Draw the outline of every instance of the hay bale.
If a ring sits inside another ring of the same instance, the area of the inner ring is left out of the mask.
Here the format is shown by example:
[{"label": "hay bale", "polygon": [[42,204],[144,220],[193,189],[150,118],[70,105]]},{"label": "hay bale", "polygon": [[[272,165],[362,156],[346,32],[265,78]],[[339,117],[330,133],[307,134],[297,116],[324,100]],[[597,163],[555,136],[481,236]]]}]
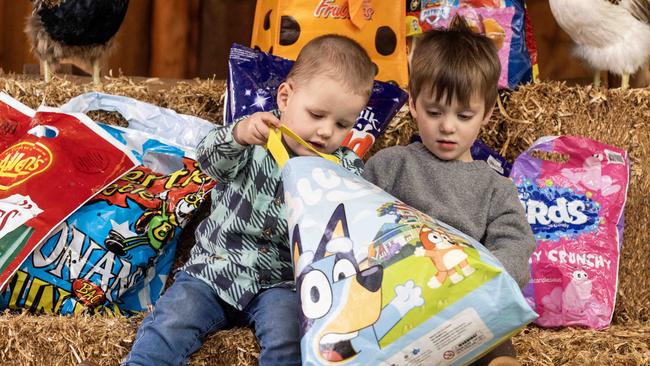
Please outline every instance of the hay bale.
[{"label": "hay bale", "polygon": [[[171,82],[157,79],[129,78],[123,76],[114,78],[106,77],[99,88],[95,88],[88,78],[74,77],[63,77],[53,76],[52,81],[47,83],[32,76],[16,75],[0,75],[0,91],[3,91],[24,104],[34,109],[43,104],[50,106],[60,106],[72,98],[86,92],[97,91],[117,95],[126,96],[163,107],[173,109],[180,113],[193,115],[220,124],[222,120],[223,110],[223,96],[225,89],[225,81],[212,79],[200,79]],[[91,115],[99,121],[111,124],[126,125],[115,113],[98,112]]]},{"label": "hay bale", "polygon": [[[616,90],[595,89],[591,87],[569,87],[557,81],[524,86],[514,93],[501,95],[507,104],[494,114],[489,127],[484,129],[481,138],[511,161],[537,138],[546,135],[570,134],[587,136],[626,149],[633,163],[626,213],[626,224],[621,261],[618,301],[613,326],[603,331],[576,329],[548,330],[530,326],[513,339],[524,365],[551,365],[650,364],[650,285],[647,275],[650,271],[650,263],[644,254],[650,252],[650,238],[643,228],[650,213],[645,197],[650,187],[650,157],[647,152],[650,147],[650,89]],[[102,365],[114,365],[128,353],[141,317],[130,318],[37,316],[6,313],[0,317],[0,362],[21,365],[69,365],[88,357]],[[120,78],[106,78],[101,91],[128,96],[220,123],[223,107],[224,81],[198,80],[172,83],[151,79]],[[0,75],[0,89],[34,109],[43,103],[56,106],[81,93],[92,90],[92,86],[85,81],[56,78],[50,84],[28,77]],[[215,333],[192,358],[190,365],[254,365],[260,351],[249,329],[235,329]],[[405,107],[392,122],[383,136],[379,138],[368,156],[383,147],[408,144],[416,127]],[[183,233],[175,267],[183,263],[193,242],[191,229]],[[96,120],[116,124],[124,123],[117,115],[106,113],[92,114]]]},{"label": "hay bale", "polygon": [[[46,365],[50,366],[75,365],[83,360],[91,360],[100,365],[116,365],[126,356],[132,345],[137,328],[143,317],[123,318],[113,318],[98,316],[85,316],[65,317],[48,315],[34,316],[27,313],[15,314],[5,312],[0,318],[0,364],[21,366]],[[210,337],[201,350],[192,356],[190,365],[216,365],[223,366],[256,364],[260,351],[250,330],[242,328],[235,329],[216,333]]]},{"label": "hay bale", "polygon": [[536,139],[546,135],[583,135],[624,149],[629,153],[631,164],[630,183],[625,211],[625,225],[620,262],[618,296],[614,321],[621,324],[629,321],[650,322],[650,265],[646,255],[650,252],[650,235],[646,229],[647,221],[650,217],[650,209],[646,197],[650,189],[650,88],[625,90],[615,89],[598,89],[591,87],[570,87],[557,81],[524,86],[511,95],[505,110],[495,115],[493,123],[481,136],[511,161]]},{"label": "hay bale", "polygon": [[624,325],[614,325],[607,329],[600,331],[571,328],[559,330],[551,330],[530,326],[512,339],[518,353],[519,359],[525,366],[546,366],[565,365],[588,366],[613,365],[650,365],[650,324],[635,322]]},{"label": "hay bale", "polygon": [[[91,317],[82,316],[74,317],[42,316],[38,317],[26,314],[13,315],[6,312],[0,319],[0,363],[20,366],[33,365],[73,365],[84,359],[91,360],[100,365],[116,365],[129,352],[141,317],[127,319],[123,318]],[[609,329],[600,331],[577,329],[550,330],[529,326],[513,339],[521,361],[527,366],[581,365],[650,365],[650,324],[637,322],[624,325],[614,325]],[[252,333],[249,329],[238,328],[233,330],[219,332],[211,336],[200,350],[191,357],[191,366],[232,365],[244,366],[256,364],[259,351]]]}]

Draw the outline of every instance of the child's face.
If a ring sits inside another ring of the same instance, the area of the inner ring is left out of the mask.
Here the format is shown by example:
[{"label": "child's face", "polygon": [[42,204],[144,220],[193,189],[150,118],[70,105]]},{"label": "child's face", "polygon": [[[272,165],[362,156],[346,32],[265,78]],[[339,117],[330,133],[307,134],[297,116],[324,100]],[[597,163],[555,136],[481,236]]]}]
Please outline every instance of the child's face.
[{"label": "child's face", "polygon": [[[358,116],[367,103],[367,98],[348,91],[346,87],[336,80],[321,76],[316,76],[296,87],[295,82],[287,81],[280,86],[278,92],[278,106],[281,113],[281,123],[287,126],[321,153],[332,153],[338,148],[354,125]],[[292,139],[285,139],[285,143],[296,155],[313,155],[315,154]]]},{"label": "child's face", "polygon": [[473,160],[471,156],[470,149],[480,130],[489,120],[492,110],[485,113],[484,99],[477,95],[473,95],[468,106],[460,105],[455,97],[450,105],[445,103],[446,95],[442,96],[441,101],[436,101],[430,94],[436,93],[420,93],[416,100],[409,99],[409,107],[412,115],[416,121],[423,144],[435,155],[442,160],[458,160],[469,162]]}]

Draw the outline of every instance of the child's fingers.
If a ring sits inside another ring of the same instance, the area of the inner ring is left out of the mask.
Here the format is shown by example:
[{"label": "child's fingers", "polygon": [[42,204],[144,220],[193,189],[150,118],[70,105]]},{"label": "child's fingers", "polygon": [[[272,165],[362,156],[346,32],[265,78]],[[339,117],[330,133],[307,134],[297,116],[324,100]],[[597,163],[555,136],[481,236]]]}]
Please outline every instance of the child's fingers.
[{"label": "child's fingers", "polygon": [[236,133],[238,138],[243,142],[250,145],[262,145],[267,142],[269,134],[269,128],[278,128],[281,122],[271,113],[267,112],[258,112],[241,122],[242,126],[238,127]]},{"label": "child's fingers", "polygon": [[260,144],[266,143],[268,139],[269,132],[269,128],[266,124],[262,123],[258,124],[255,124],[253,132],[254,137],[258,140],[257,143]]},{"label": "child's fingers", "polygon": [[271,126],[275,128],[279,127],[280,125],[280,120],[271,113],[264,113],[261,117],[267,126]]}]

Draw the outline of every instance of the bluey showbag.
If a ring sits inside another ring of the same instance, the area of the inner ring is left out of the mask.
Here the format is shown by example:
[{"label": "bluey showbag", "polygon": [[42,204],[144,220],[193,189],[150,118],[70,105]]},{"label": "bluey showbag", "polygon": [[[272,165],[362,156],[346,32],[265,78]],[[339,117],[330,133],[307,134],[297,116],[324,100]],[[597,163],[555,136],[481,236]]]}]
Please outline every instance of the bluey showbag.
[{"label": "bluey showbag", "polygon": [[[629,178],[629,163],[626,151],[583,137],[564,136],[541,138],[515,160],[511,176],[519,191],[519,197],[525,209],[537,242],[537,246],[531,257],[531,280],[524,290],[525,297],[541,316],[535,322],[541,326],[552,327],[576,325],[599,329],[607,327],[613,316],[618,278],[618,268],[623,231],[623,214]],[[534,156],[533,151],[541,151],[557,155],[540,158]]]},{"label": "bluey showbag", "polygon": [[305,365],[452,365],[468,363],[514,334],[536,316],[525,301],[517,285],[500,264],[482,245],[459,231],[412,208],[333,162],[317,157],[297,157],[287,161],[282,173],[289,231],[297,288],[301,304],[300,319],[302,360]]}]

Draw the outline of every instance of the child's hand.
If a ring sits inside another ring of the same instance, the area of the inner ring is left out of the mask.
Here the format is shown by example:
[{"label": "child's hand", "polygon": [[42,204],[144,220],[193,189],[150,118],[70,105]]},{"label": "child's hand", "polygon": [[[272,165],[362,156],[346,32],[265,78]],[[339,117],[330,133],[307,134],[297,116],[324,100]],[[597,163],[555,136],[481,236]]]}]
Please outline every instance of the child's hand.
[{"label": "child's hand", "polygon": [[269,132],[269,128],[276,128],[280,126],[280,122],[278,118],[270,112],[256,112],[238,123],[233,130],[233,136],[236,142],[242,145],[263,145],[267,143]]}]

